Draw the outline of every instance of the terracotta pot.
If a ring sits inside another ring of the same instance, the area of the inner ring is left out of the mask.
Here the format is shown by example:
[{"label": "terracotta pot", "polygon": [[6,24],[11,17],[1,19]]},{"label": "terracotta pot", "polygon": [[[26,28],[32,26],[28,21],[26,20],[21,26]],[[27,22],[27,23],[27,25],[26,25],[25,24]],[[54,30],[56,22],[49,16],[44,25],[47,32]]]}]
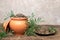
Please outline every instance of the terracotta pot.
[{"label": "terracotta pot", "polygon": [[7,31],[7,27],[10,20],[6,21],[3,23],[4,32],[5,31]]},{"label": "terracotta pot", "polygon": [[11,18],[10,23],[9,22],[10,29],[14,31],[15,35],[23,35],[26,30],[28,27],[28,22],[27,18],[22,17],[18,18],[20,17],[14,17],[16,18]]}]

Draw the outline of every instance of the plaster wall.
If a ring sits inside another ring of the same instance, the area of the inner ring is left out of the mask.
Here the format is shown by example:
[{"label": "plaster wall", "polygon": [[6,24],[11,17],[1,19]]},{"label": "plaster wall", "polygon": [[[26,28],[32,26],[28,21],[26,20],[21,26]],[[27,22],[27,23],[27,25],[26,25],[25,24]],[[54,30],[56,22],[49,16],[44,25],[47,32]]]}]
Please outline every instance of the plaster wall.
[{"label": "plaster wall", "polygon": [[39,23],[42,24],[56,24],[60,25],[60,0],[0,0],[0,22],[4,22],[4,18],[7,16],[10,16],[6,14],[10,14],[9,13],[12,9],[14,12],[14,14],[20,13],[24,13],[22,14],[29,16],[27,15],[31,15],[32,11],[36,16],[37,18],[37,16],[42,18],[44,21],[44,22]]}]

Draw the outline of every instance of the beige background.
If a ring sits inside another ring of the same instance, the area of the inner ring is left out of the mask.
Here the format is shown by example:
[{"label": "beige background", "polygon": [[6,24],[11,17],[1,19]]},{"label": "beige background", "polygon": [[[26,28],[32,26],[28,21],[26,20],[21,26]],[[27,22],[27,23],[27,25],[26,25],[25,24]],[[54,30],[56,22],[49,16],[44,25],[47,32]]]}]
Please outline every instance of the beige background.
[{"label": "beige background", "polygon": [[60,0],[0,0],[0,22],[4,22],[4,20],[3,20],[8,14],[12,9],[14,12],[14,14],[20,13],[24,13],[22,14],[29,16],[27,15],[31,15],[32,11],[36,16],[37,18],[37,16],[42,18],[42,19],[46,21],[40,23],[43,24],[59,24],[60,26]]}]

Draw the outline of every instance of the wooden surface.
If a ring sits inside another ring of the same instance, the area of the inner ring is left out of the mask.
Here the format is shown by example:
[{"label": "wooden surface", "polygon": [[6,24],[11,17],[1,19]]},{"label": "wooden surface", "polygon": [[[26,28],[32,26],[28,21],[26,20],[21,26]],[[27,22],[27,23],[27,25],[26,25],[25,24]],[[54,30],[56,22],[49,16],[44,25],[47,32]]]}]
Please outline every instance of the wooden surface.
[{"label": "wooden surface", "polygon": [[57,29],[57,33],[55,35],[51,36],[16,36],[12,35],[14,36],[9,36],[1,39],[4,40],[60,40],[60,25],[55,25],[56,29]]}]

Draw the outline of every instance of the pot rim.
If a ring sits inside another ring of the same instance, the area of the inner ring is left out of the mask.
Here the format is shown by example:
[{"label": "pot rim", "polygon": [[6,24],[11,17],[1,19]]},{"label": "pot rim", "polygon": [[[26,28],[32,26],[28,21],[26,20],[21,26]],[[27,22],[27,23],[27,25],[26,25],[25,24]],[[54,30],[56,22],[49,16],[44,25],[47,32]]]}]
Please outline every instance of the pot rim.
[{"label": "pot rim", "polygon": [[29,18],[23,17],[12,17],[11,20],[27,20]]}]

